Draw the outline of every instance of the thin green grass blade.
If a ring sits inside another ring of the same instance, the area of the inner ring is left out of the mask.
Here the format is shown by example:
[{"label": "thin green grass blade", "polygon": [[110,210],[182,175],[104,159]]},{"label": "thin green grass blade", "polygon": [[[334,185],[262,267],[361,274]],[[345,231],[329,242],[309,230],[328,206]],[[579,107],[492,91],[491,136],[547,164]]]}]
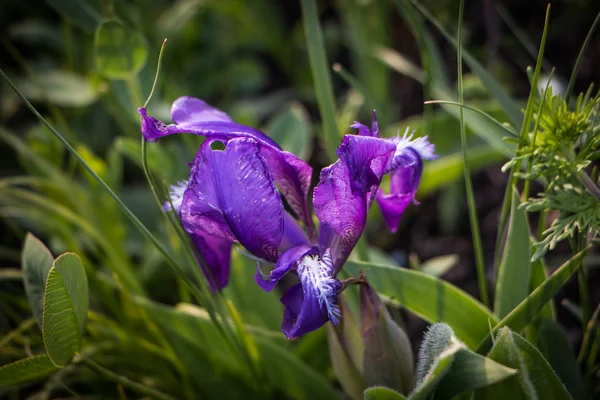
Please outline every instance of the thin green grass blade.
[{"label": "thin green grass blade", "polygon": [[579,53],[568,84],[565,94],[564,98],[568,100],[569,97],[573,90],[574,86],[583,58],[588,47],[590,43],[594,33],[597,27],[600,22],[600,11],[596,17],[588,33]]},{"label": "thin green grass blade", "polygon": [[325,146],[327,150],[327,156],[329,160],[333,160],[339,143],[339,135],[337,128],[335,117],[335,101],[331,79],[329,63],[328,63],[318,12],[316,0],[301,0],[301,5],[307,49],[312,72],[315,91],[321,115]]},{"label": "thin green grass blade", "polygon": [[[464,108],[460,106],[460,116],[459,120],[461,136],[461,144],[463,159],[463,168],[470,223],[471,232],[476,264],[479,289],[480,295],[482,302],[486,307],[490,306],[486,277],[484,257],[474,195],[467,155],[467,142],[464,118]],[[461,0],[459,10],[457,52],[458,74],[458,98],[460,105],[464,104],[462,64],[462,28],[464,9],[464,0]]]},{"label": "thin green grass blade", "polygon": [[[497,80],[468,52],[463,52],[464,62],[468,65],[472,72],[476,74],[492,95],[502,106],[508,117],[514,126],[520,126],[522,121],[521,107],[516,101],[512,99]],[[454,38],[428,10],[415,0],[410,0],[414,7],[432,23],[438,30],[453,46],[458,47],[458,40]],[[400,0],[395,1],[400,2]]]},{"label": "thin green grass blade", "polygon": [[[82,165],[87,172],[100,184],[117,204],[122,211],[131,221],[136,227],[157,249],[164,257],[176,273],[182,274],[183,272],[164,246],[123,202],[118,196],[82,157],[59,132],[55,130],[35,108],[22,94],[4,72],[1,68],[0,73],[3,77],[22,100],[26,106],[34,115],[66,148]],[[197,289],[190,285],[191,290]]]},{"label": "thin green grass blade", "polygon": [[[549,26],[550,8],[549,3],[546,13],[544,26],[534,74],[532,80],[531,87],[524,116],[522,123],[519,138],[524,139],[529,131],[534,110],[535,103],[535,99],[537,95],[539,78],[541,71],[546,40]],[[512,188],[516,183],[515,172],[519,171],[521,167],[521,163],[517,163],[511,168],[508,179],[508,183],[503,201],[501,215],[499,221],[499,225],[496,238],[496,243],[494,265],[496,267],[500,259],[501,249],[504,241],[512,197]]]}]

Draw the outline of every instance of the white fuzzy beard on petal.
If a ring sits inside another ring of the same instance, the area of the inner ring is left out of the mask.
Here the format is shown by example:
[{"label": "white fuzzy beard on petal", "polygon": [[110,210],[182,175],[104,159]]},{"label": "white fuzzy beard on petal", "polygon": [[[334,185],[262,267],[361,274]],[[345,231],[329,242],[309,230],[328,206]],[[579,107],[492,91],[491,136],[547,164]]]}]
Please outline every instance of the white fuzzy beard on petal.
[{"label": "white fuzzy beard on petal", "polygon": [[396,149],[394,157],[401,155],[405,149],[409,147],[415,150],[419,154],[422,159],[426,160],[430,160],[438,158],[439,156],[435,154],[435,146],[429,142],[427,136],[417,138],[413,140],[414,132],[416,131],[409,131],[408,126],[402,138],[398,134],[398,137],[393,139],[396,144]]},{"label": "white fuzzy beard on petal", "polygon": [[339,307],[336,303],[337,287],[337,280],[331,276],[333,269],[333,265],[329,248],[322,257],[315,255],[305,256],[298,264],[297,269],[303,288],[312,288],[318,299],[320,307],[325,306],[327,310],[329,319],[335,324],[339,321],[341,314]]},{"label": "white fuzzy beard on petal", "polygon": [[[184,193],[187,188],[188,183],[187,179],[183,181],[179,181],[176,185],[170,185],[170,190],[169,197],[175,211],[178,212],[182,204],[183,198]],[[171,211],[171,205],[168,201],[165,206],[165,211]]]}]

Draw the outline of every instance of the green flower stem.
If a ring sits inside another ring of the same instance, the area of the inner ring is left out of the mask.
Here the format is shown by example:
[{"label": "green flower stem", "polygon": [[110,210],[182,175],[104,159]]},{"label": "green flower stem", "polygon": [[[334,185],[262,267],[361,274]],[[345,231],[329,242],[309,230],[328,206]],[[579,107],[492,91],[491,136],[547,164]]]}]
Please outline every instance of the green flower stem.
[{"label": "green flower stem", "polygon": [[151,387],[135,382],[124,376],[116,374],[100,365],[88,358],[82,357],[79,361],[97,373],[105,378],[140,394],[161,400],[176,400],[176,399]]},{"label": "green flower stem", "polygon": [[[490,303],[486,278],[484,257],[479,226],[473,189],[468,163],[466,131],[464,121],[464,108],[460,106],[460,120],[461,142],[463,161],[464,166],[463,168],[465,183],[469,214],[470,225],[475,257],[480,294],[482,302],[486,307],[490,308]],[[460,0],[459,19],[457,43],[458,77],[458,92],[459,102],[462,106],[464,102],[462,71],[462,26],[464,10],[464,0]]]}]

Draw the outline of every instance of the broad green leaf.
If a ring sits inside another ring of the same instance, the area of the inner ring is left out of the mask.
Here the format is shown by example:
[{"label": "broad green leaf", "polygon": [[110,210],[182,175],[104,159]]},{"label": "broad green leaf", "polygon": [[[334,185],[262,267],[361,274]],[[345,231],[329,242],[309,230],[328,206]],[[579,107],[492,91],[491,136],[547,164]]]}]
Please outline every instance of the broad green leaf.
[{"label": "broad green leaf", "polygon": [[82,76],[70,71],[56,70],[42,72],[26,79],[22,79],[18,81],[18,85],[26,96],[31,100],[40,101],[59,106],[66,107],[83,107],[88,106],[98,99],[99,93],[89,80]]},{"label": "broad green leaf", "polygon": [[584,399],[584,386],[575,357],[573,349],[562,327],[556,322],[549,318],[542,318],[538,325],[536,339],[534,345],[539,350],[568,390],[573,399],[578,400]]},{"label": "broad green leaf", "polygon": [[101,6],[100,1],[94,0],[45,0],[49,5],[58,12],[61,16],[85,31],[89,33],[93,33],[98,25],[102,22],[104,18],[101,12]]},{"label": "broad green leaf", "polygon": [[294,103],[270,121],[264,131],[284,149],[307,161],[310,156],[312,151],[312,129],[308,115],[305,109],[298,103]]},{"label": "broad green leaf", "polygon": [[499,268],[496,285],[494,307],[495,313],[501,318],[503,318],[528,296],[530,287],[529,283],[531,266],[531,251],[529,235],[529,227],[525,210],[519,209],[520,202],[518,192],[514,189],[505,248]]},{"label": "broad green leaf", "polygon": [[87,279],[83,265],[79,257],[73,253],[65,253],[56,259],[53,266],[48,275],[44,300],[43,335],[45,347],[53,363],[58,366],[65,366],[80,348],[82,333],[88,308],[88,294]]},{"label": "broad green leaf", "polygon": [[518,374],[502,382],[480,389],[475,392],[474,398],[487,400],[502,399],[518,400],[523,399],[553,399],[558,400],[571,398],[563,385],[554,373],[551,367],[536,348],[519,335],[503,327],[496,338],[495,343],[488,355],[489,358],[511,368],[518,370]]},{"label": "broad green leaf", "polygon": [[516,370],[506,367],[467,349],[465,345],[456,338],[450,327],[444,324],[436,324],[431,326],[426,334],[420,349],[417,376],[417,382],[418,386],[408,398],[414,400],[433,398],[450,399],[457,395],[501,381],[515,374]]},{"label": "broad green leaf", "polygon": [[[504,318],[494,326],[492,333],[497,333],[499,329],[506,326],[516,331],[522,330],[537,316],[542,309],[564,285],[581,264],[582,259],[590,249],[590,245],[574,256],[557,269],[550,277],[539,286]],[[477,352],[487,351],[492,345],[492,340],[490,334],[487,334],[483,340],[477,347]]]},{"label": "broad green leaf", "polygon": [[140,33],[129,28],[117,21],[112,20],[101,24],[95,34],[95,47],[96,67],[100,73],[110,79],[129,79],[136,75],[144,66],[146,62],[148,54],[147,46],[143,38]]},{"label": "broad green leaf", "polygon": [[45,377],[47,375],[57,369],[48,356],[44,354],[31,357],[14,362],[6,365],[0,366],[0,387],[17,384]]},{"label": "broad green leaf", "polygon": [[347,262],[345,269],[353,276],[358,276],[361,269],[363,268],[371,286],[381,295],[385,295],[390,301],[401,305],[417,315],[430,322],[444,322],[452,328],[459,339],[473,349],[489,332],[489,322],[495,324],[498,320],[493,313],[472,297],[457,287],[440,279],[421,272],[393,266],[356,262]]},{"label": "broad green leaf", "polygon": [[364,390],[364,400],[405,400],[406,398],[401,394],[392,389],[384,387],[372,387]]},{"label": "broad green leaf", "polygon": [[25,239],[22,255],[22,267],[24,274],[24,281],[25,291],[34,316],[39,327],[42,328],[42,324],[44,305],[44,293],[48,274],[53,265],[54,259],[50,252],[41,241],[32,234],[28,233]]}]

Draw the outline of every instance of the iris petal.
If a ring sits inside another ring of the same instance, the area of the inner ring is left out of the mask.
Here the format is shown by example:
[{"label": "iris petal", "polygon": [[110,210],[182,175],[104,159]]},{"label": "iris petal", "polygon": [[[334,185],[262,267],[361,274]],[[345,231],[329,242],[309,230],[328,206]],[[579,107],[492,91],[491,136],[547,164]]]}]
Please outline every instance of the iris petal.
[{"label": "iris petal", "polygon": [[315,254],[304,255],[299,261],[296,268],[300,277],[300,283],[291,287],[284,295],[281,300],[285,307],[282,325],[282,330],[288,338],[295,338],[317,329],[330,320],[335,323],[340,316],[340,312],[337,303],[337,293],[341,288],[341,283],[331,276],[333,272],[333,264],[328,249],[322,257]]},{"label": "iris petal", "polygon": [[225,142],[235,138],[252,138],[261,143],[261,152],[275,180],[290,205],[303,221],[310,231],[314,228],[308,207],[308,193],[312,171],[311,167],[305,162],[294,154],[281,150],[278,144],[259,130],[233,122],[227,114],[209,105],[202,100],[191,97],[182,97],[175,101],[172,108],[172,118],[175,123],[167,125],[148,115],[145,108],[137,109],[142,118],[142,133],[146,141],[156,141],[162,137],[170,135],[187,133],[203,136],[211,140],[219,140]]},{"label": "iris petal", "polygon": [[199,261],[202,266],[202,269],[212,289],[215,290],[224,288],[228,283],[230,268],[230,259],[232,242],[225,239],[220,238],[203,233],[190,234],[190,236],[203,259]]},{"label": "iris petal", "polygon": [[189,189],[184,196],[182,208],[182,219],[194,228],[232,241],[236,240],[257,257],[273,262],[277,260],[279,247],[283,234],[283,205],[279,194],[260,152],[260,144],[252,139],[239,138],[230,140],[227,144],[225,150],[212,150],[208,141],[201,146],[202,155],[195,160]]},{"label": "iris petal", "polygon": [[255,280],[262,289],[266,291],[271,291],[275,286],[279,280],[293,268],[295,267],[298,261],[302,259],[307,253],[311,251],[311,247],[306,245],[290,248],[280,256],[275,267],[268,276],[264,277],[258,267],[255,276]]},{"label": "iris petal", "polygon": [[314,205],[317,216],[321,222],[320,245],[332,248],[334,263],[336,270],[342,265],[357,242],[365,226],[367,213],[374,197],[375,191],[378,187],[395,150],[394,144],[389,141],[369,136],[346,135],[337,152],[339,159],[336,163],[322,170],[320,181],[314,192]]}]

